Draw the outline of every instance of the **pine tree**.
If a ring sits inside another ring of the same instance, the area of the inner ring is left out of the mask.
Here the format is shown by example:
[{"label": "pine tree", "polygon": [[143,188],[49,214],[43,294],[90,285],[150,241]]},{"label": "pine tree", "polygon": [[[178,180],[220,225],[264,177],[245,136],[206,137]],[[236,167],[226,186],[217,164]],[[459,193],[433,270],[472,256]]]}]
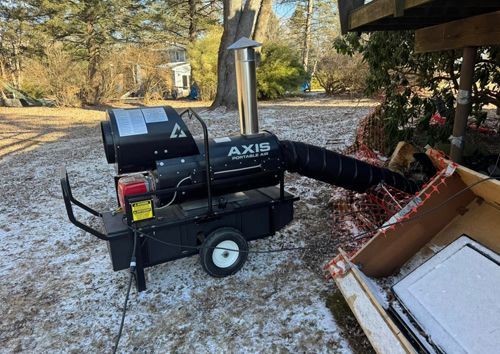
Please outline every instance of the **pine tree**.
[{"label": "pine tree", "polygon": [[115,44],[128,42],[137,43],[142,41],[142,34],[141,21],[144,21],[144,6],[140,0],[76,0],[69,2],[61,2],[57,0],[41,0],[40,7],[46,16],[42,25],[45,31],[56,41],[61,41],[77,60],[84,61],[87,65],[86,86],[82,92],[83,99],[86,103],[93,104],[97,103],[101,100],[99,87],[100,83],[98,75],[103,58],[106,52],[111,50]]},{"label": "pine tree", "polygon": [[219,24],[219,20],[222,14],[221,2],[214,0],[147,0],[145,4],[147,15],[149,19],[148,24],[154,31],[150,32],[158,40],[185,43],[183,44],[192,43],[202,33],[216,24]]},{"label": "pine tree", "polygon": [[0,4],[0,79],[11,82],[15,87],[19,89],[22,83],[22,72],[23,60],[27,57],[35,55],[41,51],[41,44],[40,35],[36,25],[39,14],[32,1],[2,1]]}]

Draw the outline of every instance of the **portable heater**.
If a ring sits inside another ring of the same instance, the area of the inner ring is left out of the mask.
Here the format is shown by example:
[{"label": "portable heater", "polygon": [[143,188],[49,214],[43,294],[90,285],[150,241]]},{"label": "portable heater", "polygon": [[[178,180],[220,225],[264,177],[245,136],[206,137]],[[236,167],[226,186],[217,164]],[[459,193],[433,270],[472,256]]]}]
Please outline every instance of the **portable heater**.
[{"label": "portable heater", "polygon": [[[322,148],[298,142],[280,141],[274,134],[258,129],[254,47],[261,44],[242,37],[228,49],[235,51],[238,98],[241,131],[238,135],[210,138],[204,121],[191,108],[179,114],[172,107],[156,107],[133,109],[113,109],[108,111],[108,120],[101,123],[102,138],[107,162],[115,164],[117,173],[115,180],[118,210],[101,213],[94,210],[73,197],[67,173],[63,172],[61,183],[65,204],[70,221],[82,229],[107,242],[114,271],[130,268],[131,257],[135,263],[136,284],[139,291],[146,289],[144,268],[198,253],[203,269],[212,276],[221,277],[233,274],[241,268],[247,259],[248,241],[272,235],[293,220],[293,204],[298,198],[284,190],[284,171],[295,172],[325,182],[361,192],[382,181],[404,191],[415,192],[418,186],[401,175]],[[101,232],[77,220],[73,212],[73,204],[102,219],[105,231]],[[203,139],[194,139],[183,120],[196,118],[203,129]]]}]

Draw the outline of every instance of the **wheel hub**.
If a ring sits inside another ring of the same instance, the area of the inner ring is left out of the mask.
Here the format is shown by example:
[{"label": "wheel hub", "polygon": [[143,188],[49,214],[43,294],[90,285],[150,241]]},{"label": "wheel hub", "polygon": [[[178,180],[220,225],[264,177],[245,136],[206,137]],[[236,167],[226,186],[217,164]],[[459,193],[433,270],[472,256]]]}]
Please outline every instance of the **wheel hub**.
[{"label": "wheel hub", "polygon": [[220,242],[215,248],[212,254],[212,260],[215,265],[220,268],[227,268],[233,265],[237,262],[239,254],[239,247],[235,242],[230,240],[225,240],[227,241]]}]

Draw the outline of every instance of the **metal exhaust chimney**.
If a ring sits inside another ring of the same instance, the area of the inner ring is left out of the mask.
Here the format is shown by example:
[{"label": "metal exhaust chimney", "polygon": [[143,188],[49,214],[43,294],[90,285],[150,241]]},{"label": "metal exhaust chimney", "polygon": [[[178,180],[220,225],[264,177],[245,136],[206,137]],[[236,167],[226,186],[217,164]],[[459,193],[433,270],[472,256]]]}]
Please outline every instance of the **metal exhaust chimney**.
[{"label": "metal exhaust chimney", "polygon": [[235,65],[237,85],[238,104],[240,120],[240,126],[241,134],[246,135],[255,134],[259,132],[257,104],[256,91],[256,75],[255,52],[254,48],[262,45],[261,43],[242,37],[227,48],[235,51]]}]

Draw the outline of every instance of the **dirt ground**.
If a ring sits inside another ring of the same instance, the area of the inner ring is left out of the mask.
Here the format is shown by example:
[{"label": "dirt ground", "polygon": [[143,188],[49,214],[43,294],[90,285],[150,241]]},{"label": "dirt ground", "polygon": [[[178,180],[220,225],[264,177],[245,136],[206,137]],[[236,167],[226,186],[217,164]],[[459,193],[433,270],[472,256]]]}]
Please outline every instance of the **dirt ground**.
[{"label": "dirt ground", "polygon": [[[114,209],[113,166],[106,164],[98,123],[104,119],[106,107],[82,109],[38,108],[0,108],[0,254],[3,266],[0,270],[0,352],[110,352],[117,331],[128,275],[126,271],[113,273],[105,244],[70,224],[65,213],[59,182],[60,167],[67,166],[75,196],[98,210]],[[295,220],[275,236],[249,243],[251,248],[256,250],[305,245],[322,245],[317,251],[265,254],[251,254],[244,268],[233,276],[221,279],[210,278],[203,272],[196,256],[153,267],[147,271],[148,290],[139,294],[132,289],[120,352],[242,352],[331,352],[346,353],[367,351],[368,346],[357,328],[345,329],[332,315],[326,303],[335,293],[333,282],[324,280],[320,267],[336,253],[335,242],[332,238],[331,211],[328,206],[333,187],[296,175],[287,175],[286,189],[302,198],[296,205]],[[352,143],[358,120],[370,112],[375,103],[368,100],[341,100],[317,98],[273,101],[260,103],[260,128],[274,131],[280,138],[307,142],[339,151]],[[197,102],[196,109],[206,121],[212,136],[223,136],[239,133],[237,112],[207,111],[204,104]],[[77,215],[95,227],[100,227],[99,221],[82,214]],[[180,109],[192,103],[174,102],[175,107]],[[194,135],[202,136],[199,127],[192,125]]]}]

